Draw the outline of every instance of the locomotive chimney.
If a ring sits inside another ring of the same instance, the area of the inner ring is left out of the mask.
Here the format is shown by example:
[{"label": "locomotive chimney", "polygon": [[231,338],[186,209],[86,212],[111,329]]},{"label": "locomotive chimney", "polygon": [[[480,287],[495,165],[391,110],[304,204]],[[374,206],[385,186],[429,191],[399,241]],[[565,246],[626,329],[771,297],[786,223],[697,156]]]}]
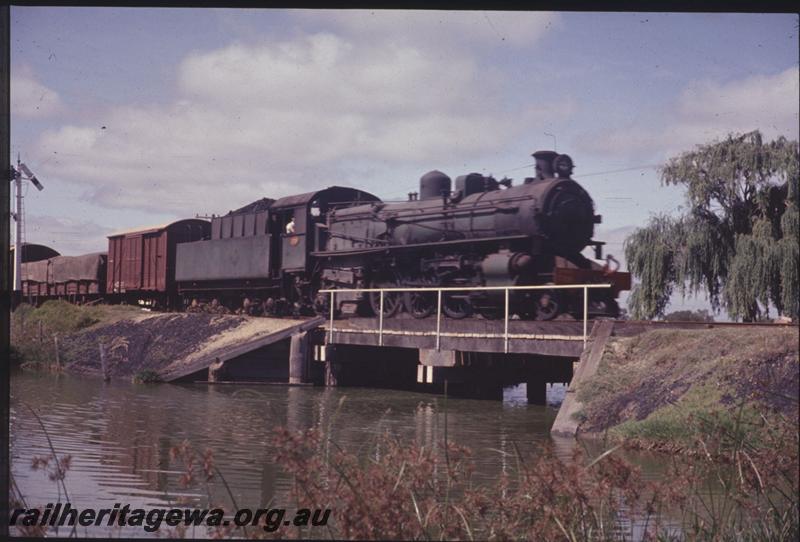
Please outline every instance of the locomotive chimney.
[{"label": "locomotive chimney", "polygon": [[449,195],[452,181],[447,175],[442,172],[437,170],[433,170],[422,176],[420,180],[420,186],[419,199],[423,200],[440,198],[444,195]]},{"label": "locomotive chimney", "polygon": [[536,178],[540,180],[554,177],[554,169],[553,164],[554,160],[559,154],[553,151],[548,151],[538,151],[532,154],[536,162],[535,166],[536,174]]}]

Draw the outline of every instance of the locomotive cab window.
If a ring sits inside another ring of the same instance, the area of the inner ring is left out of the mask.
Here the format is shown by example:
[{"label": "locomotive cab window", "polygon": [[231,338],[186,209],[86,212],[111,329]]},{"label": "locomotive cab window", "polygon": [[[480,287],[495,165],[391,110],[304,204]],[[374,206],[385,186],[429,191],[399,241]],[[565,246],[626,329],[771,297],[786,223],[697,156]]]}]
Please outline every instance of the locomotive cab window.
[{"label": "locomotive cab window", "polygon": [[306,221],[307,219],[303,208],[298,208],[293,210],[289,210],[282,212],[280,217],[281,233],[287,236],[302,234],[306,234]]}]

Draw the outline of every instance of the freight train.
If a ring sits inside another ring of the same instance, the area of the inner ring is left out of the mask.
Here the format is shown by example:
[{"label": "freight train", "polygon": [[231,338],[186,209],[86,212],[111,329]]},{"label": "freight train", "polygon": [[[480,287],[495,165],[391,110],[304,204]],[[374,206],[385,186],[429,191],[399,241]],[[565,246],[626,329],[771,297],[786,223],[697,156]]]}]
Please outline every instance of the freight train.
[{"label": "freight train", "polygon": [[[58,256],[23,264],[23,296],[36,303],[57,296],[75,300],[138,303],[171,310],[193,310],[205,306],[257,315],[329,314],[329,297],[319,291],[325,289],[456,287],[465,291],[448,291],[442,298],[442,312],[452,319],[480,316],[489,320],[503,315],[504,295],[468,289],[475,286],[611,283],[611,289],[590,289],[589,316],[618,316],[617,294],[630,288],[630,274],[618,271],[612,256],[602,265],[582,255],[584,248],[594,246],[596,260],[602,260],[603,241],[593,240],[594,226],[601,221],[590,195],[571,177],[574,166],[570,156],[552,151],[535,152],[535,175],[514,186],[513,180],[472,173],[452,179],[440,171],[430,171],[421,177],[418,192],[409,193],[407,202],[385,202],[365,191],[337,186],[275,200],[264,198],[211,220],[187,219],[151,228],[120,232],[109,236],[108,252],[75,257]],[[523,319],[549,320],[561,314],[580,314],[583,304],[579,291],[549,289],[512,292],[509,311]],[[426,318],[436,311],[437,295],[429,292],[386,292],[382,306],[385,318],[404,313],[414,318]],[[343,293],[336,296],[337,314],[376,314],[382,309],[377,293]]]}]

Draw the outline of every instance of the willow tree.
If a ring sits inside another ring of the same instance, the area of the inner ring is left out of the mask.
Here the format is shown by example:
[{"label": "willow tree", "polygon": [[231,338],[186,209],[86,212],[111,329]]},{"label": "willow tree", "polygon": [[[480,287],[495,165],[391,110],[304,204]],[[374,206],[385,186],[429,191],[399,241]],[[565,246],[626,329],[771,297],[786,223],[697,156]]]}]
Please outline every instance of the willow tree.
[{"label": "willow tree", "polygon": [[625,242],[625,253],[629,268],[637,280],[629,299],[629,307],[634,317],[652,318],[663,315],[672,293],[677,290],[685,296],[705,291],[715,312],[725,308],[731,317],[753,321],[768,315],[771,305],[780,314],[798,318],[798,186],[800,151],[797,142],[782,137],[765,143],[759,131],[742,135],[732,135],[672,158],[659,170],[662,184],[685,186],[687,212],[677,217],[662,215],[652,218],[646,226],[635,231]]}]

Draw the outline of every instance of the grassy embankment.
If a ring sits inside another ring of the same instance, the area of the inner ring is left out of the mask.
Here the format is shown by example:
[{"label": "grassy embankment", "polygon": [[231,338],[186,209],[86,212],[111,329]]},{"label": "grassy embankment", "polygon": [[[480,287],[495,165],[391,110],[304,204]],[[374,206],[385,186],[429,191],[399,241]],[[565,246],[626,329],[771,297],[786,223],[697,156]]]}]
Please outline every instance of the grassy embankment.
[{"label": "grassy embankment", "polygon": [[121,320],[134,318],[141,315],[142,311],[135,307],[123,305],[108,305],[78,306],[62,301],[49,301],[37,308],[23,303],[12,313],[11,326],[11,365],[32,369],[57,371],[63,369],[64,359],[61,367],[57,364],[56,349],[56,341],[82,330],[96,326],[108,325]]},{"label": "grassy embankment", "polygon": [[[147,312],[135,307],[115,305],[77,306],[61,301],[49,301],[37,309],[23,304],[14,313],[12,319],[12,344],[15,361],[24,368],[39,370],[68,371],[75,374],[113,378],[131,378],[136,382],[154,382],[159,380],[159,372],[164,366],[194,351],[203,341],[240,325],[245,321],[244,317],[232,315]],[[101,362],[101,348],[105,357],[105,369]]]},{"label": "grassy embankment", "polygon": [[581,433],[598,435],[633,446],[672,451],[698,451],[698,440],[718,430],[739,432],[746,441],[757,445],[763,437],[764,428],[785,421],[796,422],[798,415],[798,328],[759,328],[721,328],[697,330],[656,330],[633,337],[616,339],[607,346],[597,374],[578,389],[578,397],[585,407],[578,414],[582,420]]}]

